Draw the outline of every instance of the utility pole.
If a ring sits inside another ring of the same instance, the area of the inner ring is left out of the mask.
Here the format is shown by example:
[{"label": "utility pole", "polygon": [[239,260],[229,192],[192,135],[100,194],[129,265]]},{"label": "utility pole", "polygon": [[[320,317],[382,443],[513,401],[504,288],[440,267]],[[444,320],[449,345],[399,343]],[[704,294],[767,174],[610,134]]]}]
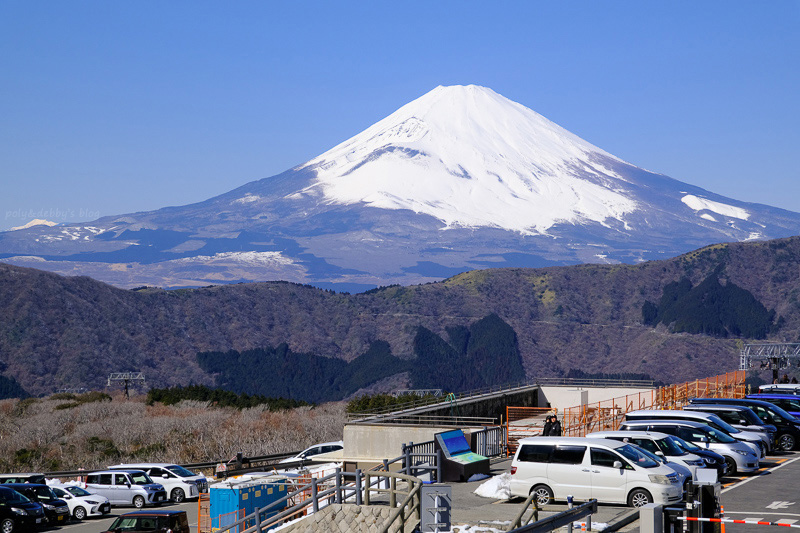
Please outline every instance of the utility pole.
[{"label": "utility pole", "polygon": [[142,372],[124,372],[120,373],[111,373],[108,379],[107,386],[111,386],[113,382],[123,382],[125,398],[129,399],[129,384],[134,383],[139,383],[144,386],[145,382],[145,378]]}]

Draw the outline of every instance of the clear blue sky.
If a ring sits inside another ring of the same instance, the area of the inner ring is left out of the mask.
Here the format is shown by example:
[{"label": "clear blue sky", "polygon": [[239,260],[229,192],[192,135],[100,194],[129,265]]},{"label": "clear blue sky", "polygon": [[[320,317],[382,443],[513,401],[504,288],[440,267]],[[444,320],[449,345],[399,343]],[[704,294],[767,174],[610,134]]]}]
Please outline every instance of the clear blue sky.
[{"label": "clear blue sky", "polygon": [[739,199],[800,211],[800,30],[800,1],[570,2],[373,1],[353,2],[52,1],[0,0],[0,230],[26,223],[30,212],[42,212],[57,223],[200,201],[250,181],[276,174],[318,155],[438,85],[482,84],[531,108],[596,145],[639,166]]}]

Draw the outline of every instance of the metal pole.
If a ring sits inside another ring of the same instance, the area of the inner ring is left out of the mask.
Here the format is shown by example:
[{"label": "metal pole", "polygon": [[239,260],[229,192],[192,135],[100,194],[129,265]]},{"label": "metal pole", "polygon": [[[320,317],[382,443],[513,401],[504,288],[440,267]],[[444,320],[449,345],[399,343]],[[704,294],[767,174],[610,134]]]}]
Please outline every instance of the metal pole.
[{"label": "metal pole", "polygon": [[442,450],[437,448],[436,455],[436,479],[437,483],[443,483],[442,472]]},{"label": "metal pole", "polygon": [[315,513],[319,511],[319,503],[317,493],[317,478],[312,478],[311,482],[312,488],[311,495],[313,507],[312,508]]},{"label": "metal pole", "polygon": [[[568,505],[568,509],[572,509],[574,505],[573,502],[573,496],[568,494],[567,499]],[[570,522],[567,526],[567,533],[571,533],[573,532],[573,528],[572,521],[570,521]]]},{"label": "metal pole", "polygon": [[255,512],[255,522],[256,532],[260,533],[261,529],[261,509],[256,507]]},{"label": "metal pole", "polygon": [[335,504],[342,504],[342,479],[341,468],[337,467],[336,469],[335,486]]},{"label": "metal pole", "polygon": [[[383,470],[388,473],[389,471],[388,461],[387,459],[383,459]],[[383,488],[389,489],[389,480],[388,476],[387,476],[384,481],[385,487]]]},{"label": "metal pole", "polygon": [[403,449],[405,460],[404,458],[405,464],[404,474],[408,475],[412,475],[412,465],[411,446],[406,446],[404,445]]},{"label": "metal pole", "polygon": [[363,501],[362,486],[362,473],[361,469],[356,469],[355,474],[355,483],[356,505],[362,505]]}]

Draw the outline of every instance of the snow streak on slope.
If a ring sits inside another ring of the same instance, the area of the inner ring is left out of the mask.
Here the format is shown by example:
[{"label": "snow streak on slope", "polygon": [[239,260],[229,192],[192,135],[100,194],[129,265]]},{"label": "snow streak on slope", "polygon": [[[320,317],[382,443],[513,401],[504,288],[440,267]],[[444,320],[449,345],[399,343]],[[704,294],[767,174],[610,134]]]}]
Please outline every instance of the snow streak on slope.
[{"label": "snow streak on slope", "polygon": [[624,215],[636,210],[637,204],[626,191],[626,180],[600,163],[601,158],[618,159],[574,135],[529,109],[484,87],[472,86],[439,87],[406,105],[361,133],[307,163],[318,174],[314,184],[292,197],[316,196],[331,204],[365,204],[384,209],[407,209],[437,217],[449,227],[496,227],[528,234],[541,234],[558,222],[604,222],[608,219],[624,220]]}]

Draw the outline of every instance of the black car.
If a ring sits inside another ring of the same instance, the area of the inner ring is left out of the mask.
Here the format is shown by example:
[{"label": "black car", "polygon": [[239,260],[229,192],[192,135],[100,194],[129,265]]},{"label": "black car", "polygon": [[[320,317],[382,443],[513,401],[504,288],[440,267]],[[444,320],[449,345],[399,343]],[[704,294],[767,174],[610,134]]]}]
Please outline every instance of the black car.
[{"label": "black car", "polygon": [[0,533],[25,532],[33,531],[36,527],[45,525],[46,519],[42,505],[34,502],[18,492],[5,486],[0,486]]},{"label": "black car", "polygon": [[751,399],[721,398],[695,398],[689,401],[692,405],[713,404],[729,404],[746,406],[753,410],[759,418],[767,424],[773,424],[777,429],[776,447],[780,450],[789,451],[797,448],[800,441],[800,420],[775,405],[765,401]]},{"label": "black car", "polygon": [[43,506],[48,525],[60,525],[65,523],[69,520],[70,514],[68,505],[65,501],[58,498],[50,487],[44,484],[20,483],[4,484],[2,486],[7,487],[21,494],[30,500]]},{"label": "black car", "polygon": [[111,525],[105,533],[191,533],[188,522],[186,511],[170,510],[141,510],[120,515]]}]

